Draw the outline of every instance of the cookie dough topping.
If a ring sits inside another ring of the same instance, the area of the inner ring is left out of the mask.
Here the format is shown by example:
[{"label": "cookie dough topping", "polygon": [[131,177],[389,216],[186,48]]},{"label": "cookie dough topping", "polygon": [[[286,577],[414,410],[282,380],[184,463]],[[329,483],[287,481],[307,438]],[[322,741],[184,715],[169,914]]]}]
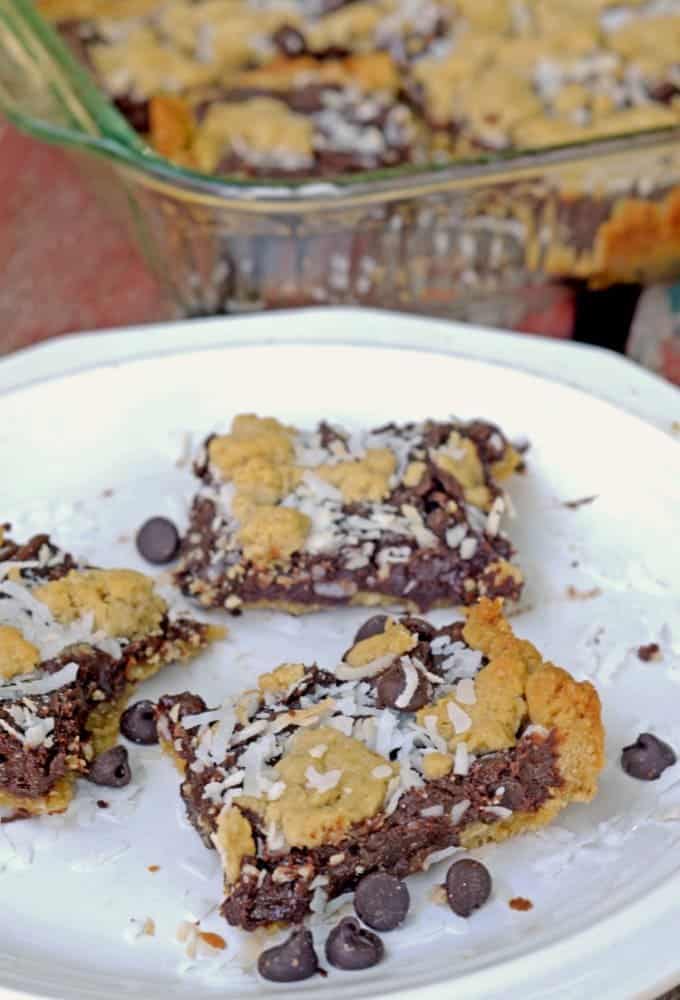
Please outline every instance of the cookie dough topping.
[{"label": "cookie dough topping", "polygon": [[37,665],[40,659],[40,655],[38,649],[24,638],[21,632],[12,626],[0,625],[0,676],[6,680],[10,680],[17,675],[30,673]]},{"label": "cookie dough topping", "polygon": [[167,609],[165,601],[155,593],[153,580],[134,570],[115,569],[111,570],[72,570],[67,576],[35,588],[32,596],[46,605],[57,621],[63,624],[69,624],[89,613],[93,615],[94,626],[110,636],[131,640],[153,632],[158,628]]}]

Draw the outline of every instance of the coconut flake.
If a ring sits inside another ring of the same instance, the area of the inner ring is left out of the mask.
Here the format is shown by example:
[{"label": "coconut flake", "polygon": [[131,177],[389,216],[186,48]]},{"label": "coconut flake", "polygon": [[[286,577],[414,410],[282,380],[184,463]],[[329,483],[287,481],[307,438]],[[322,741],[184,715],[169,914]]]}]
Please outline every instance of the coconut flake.
[{"label": "coconut flake", "polygon": [[425,526],[420,513],[415,507],[409,504],[402,505],[401,510],[416,541],[421,548],[430,548],[436,546],[437,542],[437,538],[433,532]]},{"label": "coconut flake", "polygon": [[464,524],[457,524],[448,529],[445,534],[445,538],[448,546],[452,549],[457,549],[464,540],[467,534],[468,528],[467,524],[463,523]]},{"label": "coconut flake", "polygon": [[29,676],[15,681],[11,684],[0,686],[0,700],[16,700],[26,697],[38,696],[51,693],[74,682],[77,678],[79,667],[76,662],[69,662],[56,672],[39,677],[35,679]]},{"label": "coconut flake", "polygon": [[470,762],[468,748],[466,742],[459,742],[456,747],[453,768],[454,774],[463,776],[468,774]]},{"label": "coconut flake", "polygon": [[350,717],[342,715],[337,715],[329,719],[327,724],[341,733],[346,736],[351,736],[354,724],[354,720]]},{"label": "coconut flake", "polygon": [[478,543],[477,539],[471,536],[467,536],[461,543],[459,549],[459,553],[462,560],[471,560],[476,554],[478,547]]},{"label": "coconut flake", "polygon": [[41,745],[49,749],[53,744],[53,739],[51,735],[54,729],[55,721],[53,717],[40,717],[28,705],[12,704],[6,710],[19,730],[15,730],[4,720],[0,720],[0,726],[16,738],[28,749],[34,749]]},{"label": "coconut flake", "polygon": [[499,805],[490,805],[483,807],[484,811],[493,815],[501,819],[509,818],[512,814],[512,810]]},{"label": "coconut flake", "polygon": [[456,825],[460,823],[463,817],[469,808],[471,804],[470,800],[464,799],[456,803],[451,809],[450,817],[453,824]]},{"label": "coconut flake", "polygon": [[464,678],[457,681],[455,697],[460,704],[472,705],[476,704],[476,697],[474,680],[470,678]]},{"label": "coconut flake", "polygon": [[444,816],[444,807],[440,804],[436,804],[431,806],[421,809],[419,815],[424,818],[432,818]]},{"label": "coconut flake", "polygon": [[233,705],[230,701],[226,701],[220,710],[219,719],[201,732],[195,749],[196,757],[207,763],[222,763],[226,755],[236,723],[236,717]]},{"label": "coconut flake", "polygon": [[335,668],[335,675],[338,680],[345,681],[356,681],[374,677],[392,664],[396,658],[396,654],[391,653],[387,653],[375,659],[362,667],[354,667],[347,664],[343,661]]},{"label": "coconut flake", "polygon": [[429,715],[424,718],[424,726],[430,738],[435,749],[445,753],[448,749],[446,742],[441,736],[438,729],[438,719],[436,715]]},{"label": "coconut flake", "polygon": [[313,766],[308,766],[305,772],[305,776],[307,780],[307,787],[311,788],[316,791],[323,793],[336,787],[340,781],[342,774],[342,769],[333,769],[323,773],[316,770]]},{"label": "coconut flake", "polygon": [[480,651],[471,649],[462,642],[451,643],[446,652],[446,657],[441,664],[441,669],[449,678],[474,677],[481,667],[483,656]]},{"label": "coconut flake", "polygon": [[0,624],[6,624],[18,629],[26,639],[38,648],[42,660],[53,659],[69,646],[79,644],[88,644],[108,653],[118,660],[122,654],[121,641],[105,635],[102,631],[93,631],[94,615],[89,612],[68,625],[62,625],[54,619],[48,607],[33,597],[28,588],[13,581],[5,580],[0,583]]},{"label": "coconut flake", "polygon": [[502,516],[505,510],[505,501],[503,497],[499,496],[494,500],[487,517],[485,530],[487,535],[493,537],[497,535],[499,530]]},{"label": "coconut flake", "polygon": [[309,755],[315,759],[319,759],[323,757],[327,751],[328,747],[327,744],[321,743],[309,749]]},{"label": "coconut flake", "polygon": [[377,723],[375,745],[375,752],[382,757],[387,758],[393,748],[393,744],[398,722],[396,714],[388,709],[384,709],[377,718]]},{"label": "coconut flake", "polygon": [[533,735],[539,735],[545,738],[549,735],[549,730],[539,724],[530,724],[525,729],[522,734],[522,738]]},{"label": "coconut flake", "polygon": [[386,779],[391,777],[393,773],[392,767],[388,764],[384,764],[376,766],[371,773],[374,778],[379,779]]},{"label": "coconut flake", "polygon": [[184,715],[181,721],[183,729],[190,729],[203,726],[222,719],[223,709],[216,709],[198,713]]},{"label": "coconut flake", "polygon": [[278,827],[274,820],[269,825],[266,836],[266,842],[268,851],[273,853],[285,850],[287,846],[285,836],[282,829]]},{"label": "coconut flake", "polygon": [[270,786],[267,792],[267,799],[270,801],[277,801],[283,794],[286,788],[286,782],[279,780]]},{"label": "coconut flake", "polygon": [[418,687],[419,679],[419,673],[408,657],[404,657],[401,664],[404,677],[404,686],[394,703],[397,708],[402,709],[406,709],[415,694]]},{"label": "coconut flake", "polygon": [[456,645],[448,635],[443,634],[432,639],[430,643],[430,648],[433,655],[444,655],[452,651],[450,648]]},{"label": "coconut flake", "polygon": [[472,719],[456,702],[452,701],[447,704],[447,712],[455,734],[459,735],[468,731],[472,725]]}]

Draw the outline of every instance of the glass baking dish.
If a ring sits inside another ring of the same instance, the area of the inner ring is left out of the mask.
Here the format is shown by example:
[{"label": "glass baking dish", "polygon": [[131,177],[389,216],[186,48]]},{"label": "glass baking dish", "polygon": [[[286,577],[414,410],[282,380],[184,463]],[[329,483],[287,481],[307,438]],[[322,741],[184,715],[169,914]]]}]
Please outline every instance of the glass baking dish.
[{"label": "glass baking dish", "polygon": [[542,151],[433,167],[409,166],[315,182],[247,181],[202,175],[174,165],[156,155],[128,125],[28,0],[0,0],[0,108],[22,130],[68,149],[77,157],[101,196],[128,225],[180,313],[196,315],[314,304],[361,304],[419,312],[564,336],[572,333],[574,289],[580,282],[599,289],[620,282],[646,283],[680,276],[680,126]]}]

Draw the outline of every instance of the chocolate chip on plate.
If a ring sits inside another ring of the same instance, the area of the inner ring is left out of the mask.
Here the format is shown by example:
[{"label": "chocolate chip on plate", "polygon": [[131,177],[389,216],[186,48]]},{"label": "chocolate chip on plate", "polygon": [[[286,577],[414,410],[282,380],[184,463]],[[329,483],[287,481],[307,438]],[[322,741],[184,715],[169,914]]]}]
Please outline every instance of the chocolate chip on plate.
[{"label": "chocolate chip on plate", "polygon": [[143,745],[152,745],[158,743],[158,736],[155,709],[154,703],[148,700],[140,700],[127,708],[120,718],[120,730],[122,735],[132,742]]},{"label": "chocolate chip on plate", "polygon": [[368,619],[357,631],[354,638],[354,644],[373,636],[383,634],[390,616],[383,614],[378,614]]},{"label": "chocolate chip on plate", "polygon": [[410,712],[415,712],[430,701],[432,691],[430,683],[424,675],[414,667],[405,668],[401,662],[397,662],[381,673],[376,683],[377,704],[379,708],[387,707]]},{"label": "chocolate chip on plate", "polygon": [[624,747],[621,756],[621,764],[624,771],[629,775],[637,779],[650,781],[658,779],[665,769],[675,764],[677,760],[674,750],[666,743],[650,733],[641,733],[634,744]]},{"label": "chocolate chip on plate", "polygon": [[492,884],[491,876],[487,868],[481,863],[472,859],[462,859],[452,864],[447,873],[445,886],[448,901],[451,908],[456,914],[462,917],[469,917],[473,911],[482,906],[490,896]]},{"label": "chocolate chip on plate", "polygon": [[301,928],[296,930],[281,944],[266,950],[261,953],[258,960],[258,971],[263,978],[275,982],[291,982],[305,980],[319,971],[318,960],[314,947],[312,935],[309,930]]},{"label": "chocolate chip on plate", "polygon": [[653,660],[660,659],[661,650],[659,644],[654,642],[640,646],[637,651],[638,658],[644,662],[649,662]]},{"label": "chocolate chip on plate", "polygon": [[406,884],[394,876],[384,872],[376,872],[367,875],[361,880],[355,892],[354,903],[355,910],[362,921],[375,930],[388,931],[398,927],[404,920],[410,907],[410,896]]},{"label": "chocolate chip on plate", "polygon": [[131,782],[131,772],[129,764],[127,750],[121,746],[116,746],[99,754],[92,763],[86,776],[88,780],[98,785],[116,788],[124,787]]},{"label": "chocolate chip on plate", "polygon": [[173,522],[166,518],[158,516],[147,520],[138,531],[136,537],[136,545],[140,555],[150,563],[161,565],[172,561],[177,554],[180,542],[179,533]]},{"label": "chocolate chip on plate", "polygon": [[344,917],[330,933],[327,939],[325,947],[326,957],[330,964],[344,970],[359,970],[369,968],[379,963],[384,956],[384,948],[381,939],[375,934],[363,928],[354,917]]}]

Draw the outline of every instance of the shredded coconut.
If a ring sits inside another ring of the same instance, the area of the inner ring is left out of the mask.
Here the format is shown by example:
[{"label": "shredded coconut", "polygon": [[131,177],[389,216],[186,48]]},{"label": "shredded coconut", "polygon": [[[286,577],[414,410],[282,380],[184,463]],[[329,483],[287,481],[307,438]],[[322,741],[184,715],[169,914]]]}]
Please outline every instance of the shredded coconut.
[{"label": "shredded coconut", "polygon": [[336,787],[340,780],[343,772],[339,769],[333,769],[323,773],[317,771],[313,766],[309,766],[304,773],[307,780],[307,786],[318,792],[323,793]]},{"label": "shredded coconut", "polygon": [[412,664],[409,658],[404,657],[401,664],[404,676],[404,686],[394,703],[397,708],[402,709],[406,709],[415,694],[418,687],[419,679],[419,674],[416,668]]},{"label": "shredded coconut", "polygon": [[453,701],[448,703],[447,708],[447,712],[456,736],[466,732],[471,728],[472,721],[469,715]]},{"label": "shredded coconut", "polygon": [[457,701],[462,704],[473,705],[477,702],[474,681],[470,678],[463,678],[458,681],[456,687],[456,692],[455,696]]},{"label": "shredded coconut", "polygon": [[470,759],[467,745],[464,741],[457,744],[455,753],[453,769],[454,774],[464,776],[468,774],[469,772]]},{"label": "shredded coconut", "polygon": [[451,809],[450,817],[453,824],[456,825],[460,823],[463,817],[469,808],[471,804],[470,800],[464,799],[455,804]]},{"label": "shredded coconut", "polygon": [[23,697],[37,696],[51,693],[74,682],[77,678],[79,667],[75,662],[69,662],[58,671],[35,678],[30,676],[16,680],[12,683],[0,686],[0,700],[17,700]]}]

